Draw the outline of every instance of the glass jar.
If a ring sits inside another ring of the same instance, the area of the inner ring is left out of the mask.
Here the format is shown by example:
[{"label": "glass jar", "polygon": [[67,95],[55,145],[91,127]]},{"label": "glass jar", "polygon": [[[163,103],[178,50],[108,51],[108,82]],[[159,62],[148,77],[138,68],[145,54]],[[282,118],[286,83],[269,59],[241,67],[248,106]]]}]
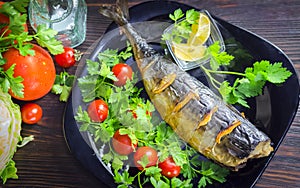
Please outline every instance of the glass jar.
[{"label": "glass jar", "polygon": [[[206,42],[200,46],[193,46],[196,50],[200,49],[204,49],[203,56],[200,58],[193,61],[187,61],[180,59],[175,55],[174,48],[177,45],[180,46],[180,43],[176,44],[176,42],[170,40],[166,40],[166,44],[170,53],[177,64],[180,68],[186,71],[196,68],[209,62],[210,60],[210,54],[206,53],[206,50],[208,47],[216,42],[219,42],[220,48],[220,52],[224,52],[225,50],[225,44],[221,33],[216,23],[207,10],[198,11],[207,16],[210,21],[210,33],[208,38]],[[171,25],[165,29],[164,34],[164,35],[169,34],[170,34],[176,29],[174,25],[176,24],[173,24]],[[185,49],[182,49],[181,53],[185,55],[189,56]],[[199,48],[197,47],[202,47],[203,45],[203,48]],[[179,23],[183,21],[182,19]]]},{"label": "glass jar", "polygon": [[28,13],[31,26],[36,32],[38,25],[44,24],[48,28],[50,28],[58,32],[56,38],[62,42],[64,46],[76,47],[77,46],[84,42],[86,33],[86,22],[87,8],[86,4],[84,0],[30,0]]}]

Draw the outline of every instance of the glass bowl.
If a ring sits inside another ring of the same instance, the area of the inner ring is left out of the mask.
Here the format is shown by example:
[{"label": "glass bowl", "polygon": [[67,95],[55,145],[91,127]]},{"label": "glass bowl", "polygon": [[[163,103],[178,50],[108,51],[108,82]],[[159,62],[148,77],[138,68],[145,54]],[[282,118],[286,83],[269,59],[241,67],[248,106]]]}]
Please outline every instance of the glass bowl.
[{"label": "glass bowl", "polygon": [[[180,59],[175,55],[173,46],[177,44],[176,43],[170,40],[166,40],[166,44],[170,53],[175,61],[178,65],[181,68],[186,71],[189,70],[193,69],[210,61],[210,57],[209,53],[205,52],[204,53],[202,57],[193,61],[185,61]],[[198,12],[205,14],[209,19],[210,21],[210,34],[208,38],[204,44],[203,45],[206,52],[208,47],[218,41],[221,48],[220,47],[220,52],[226,51],[225,50],[225,46],[223,38],[220,31],[219,30],[216,23],[207,10],[202,10]],[[172,24],[164,30],[164,35],[170,35],[173,31],[175,29],[174,24]],[[177,23],[184,21],[182,20]]]}]

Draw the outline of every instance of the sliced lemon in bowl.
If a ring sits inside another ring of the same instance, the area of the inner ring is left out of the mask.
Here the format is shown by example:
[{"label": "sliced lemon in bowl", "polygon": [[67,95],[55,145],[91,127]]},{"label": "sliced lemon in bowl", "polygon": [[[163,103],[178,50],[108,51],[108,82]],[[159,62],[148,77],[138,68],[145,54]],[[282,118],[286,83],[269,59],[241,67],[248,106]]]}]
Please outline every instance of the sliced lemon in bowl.
[{"label": "sliced lemon in bowl", "polygon": [[200,45],[192,45],[185,43],[173,43],[172,48],[173,51],[175,56],[179,59],[185,61],[196,61],[204,57],[206,50],[206,46]]},{"label": "sliced lemon in bowl", "polygon": [[172,48],[173,51],[175,56],[179,59],[187,62],[196,61],[204,57],[205,56],[206,48],[205,43],[210,36],[210,24],[211,26],[210,19],[204,13],[200,13],[199,16],[198,22],[194,24],[190,27],[192,31],[187,41],[187,43],[173,43]]},{"label": "sliced lemon in bowl", "polygon": [[211,23],[209,17],[203,13],[201,13],[200,12],[198,21],[194,24],[192,24],[191,29],[192,31],[189,38],[187,43],[191,45],[201,45],[205,43],[210,36],[211,32]]}]

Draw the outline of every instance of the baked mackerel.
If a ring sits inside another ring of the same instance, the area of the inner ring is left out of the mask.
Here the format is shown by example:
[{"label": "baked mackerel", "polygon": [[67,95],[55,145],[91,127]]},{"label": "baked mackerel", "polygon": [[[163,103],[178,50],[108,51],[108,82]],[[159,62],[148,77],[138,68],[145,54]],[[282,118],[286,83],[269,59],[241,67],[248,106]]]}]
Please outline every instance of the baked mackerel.
[{"label": "baked mackerel", "polygon": [[100,13],[114,20],[120,26],[121,30],[125,33],[133,48],[135,60],[141,73],[145,89],[155,107],[161,116],[181,138],[206,157],[235,171],[244,166],[249,159],[268,156],[273,151],[270,138],[264,133],[259,130],[237,110],[234,107],[227,104],[218,96],[202,83],[186,72],[180,69],[172,60],[168,59],[153,49],[147,42],[135,29],[127,20],[128,12],[127,1],[123,0],[117,0],[116,5],[108,5],[100,7]]}]

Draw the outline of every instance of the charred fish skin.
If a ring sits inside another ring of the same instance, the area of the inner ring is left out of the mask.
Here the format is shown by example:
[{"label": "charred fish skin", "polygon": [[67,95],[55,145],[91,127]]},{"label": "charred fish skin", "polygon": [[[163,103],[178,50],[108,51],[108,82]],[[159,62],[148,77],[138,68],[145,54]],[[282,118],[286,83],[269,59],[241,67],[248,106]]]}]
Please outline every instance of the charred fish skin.
[{"label": "charred fish skin", "polygon": [[267,135],[260,131],[249,121],[238,112],[234,107],[227,104],[206,86],[198,80],[179,68],[175,63],[156,52],[139,34],[130,23],[126,20],[127,8],[127,0],[118,0],[115,6],[104,6],[100,8],[99,12],[111,18],[118,24],[129,40],[133,48],[135,59],[141,73],[145,89],[156,109],[162,117],[182,139],[188,143],[202,154],[211,159],[233,170],[238,170],[246,163],[248,159],[268,156],[273,150],[270,139]]}]

